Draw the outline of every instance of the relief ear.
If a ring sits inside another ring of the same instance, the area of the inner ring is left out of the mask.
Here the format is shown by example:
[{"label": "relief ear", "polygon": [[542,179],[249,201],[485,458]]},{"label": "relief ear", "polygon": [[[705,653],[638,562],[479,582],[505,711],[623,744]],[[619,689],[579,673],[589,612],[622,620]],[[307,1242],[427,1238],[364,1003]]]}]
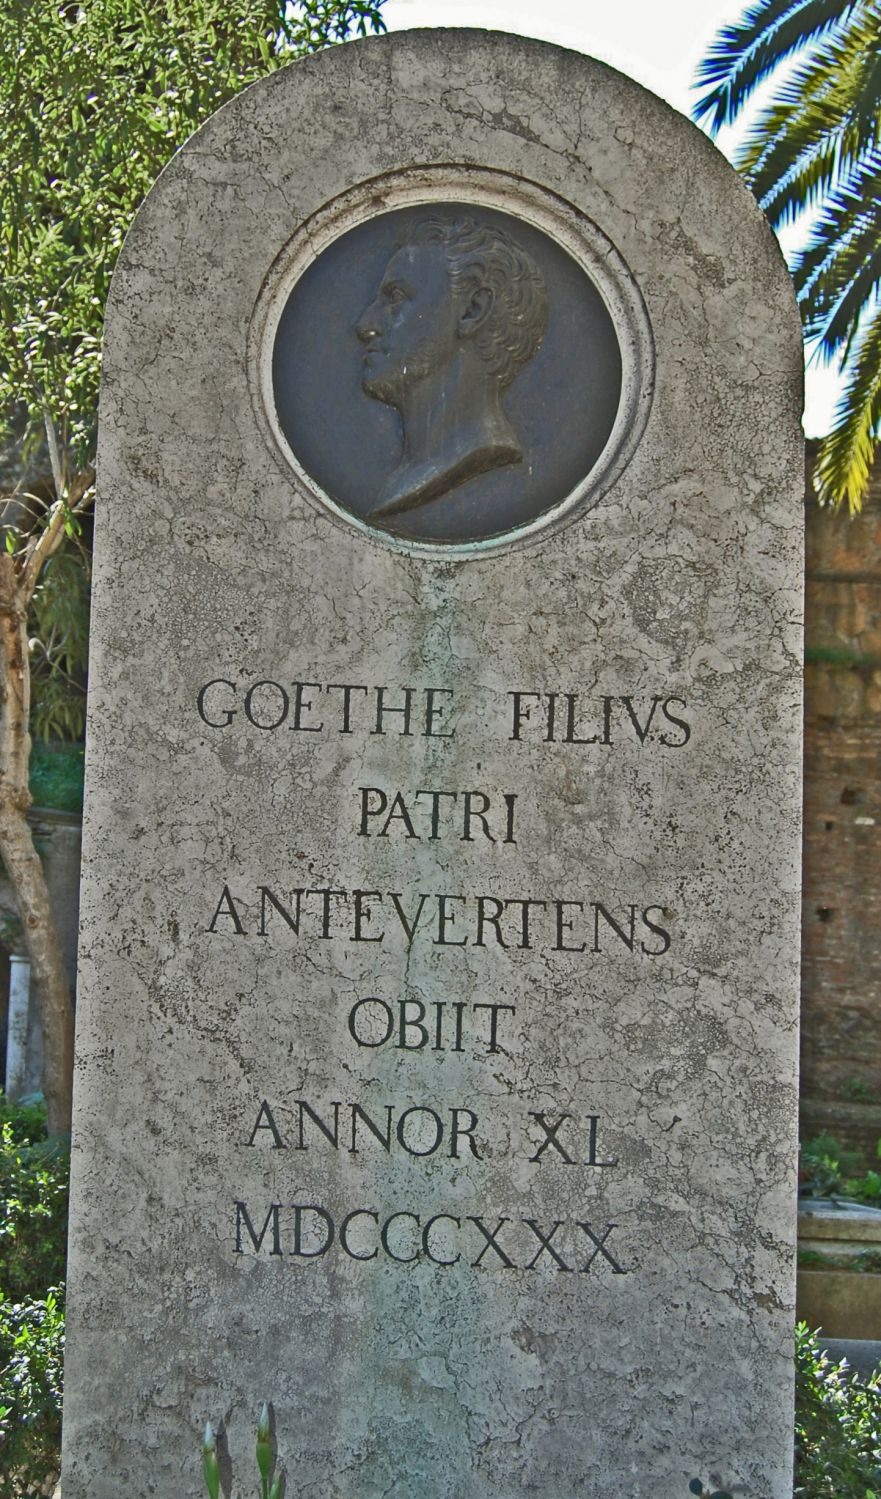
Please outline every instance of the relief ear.
[{"label": "relief ear", "polygon": [[478,286],[471,294],[459,317],[458,330],[459,336],[465,338],[472,336],[483,323],[491,311],[494,301],[494,291],[488,286]]}]

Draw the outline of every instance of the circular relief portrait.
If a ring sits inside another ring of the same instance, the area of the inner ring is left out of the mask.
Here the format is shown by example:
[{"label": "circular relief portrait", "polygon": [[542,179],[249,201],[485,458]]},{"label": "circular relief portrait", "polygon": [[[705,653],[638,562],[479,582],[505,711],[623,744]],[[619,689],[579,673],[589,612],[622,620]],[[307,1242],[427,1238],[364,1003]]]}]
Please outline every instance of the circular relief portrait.
[{"label": "circular relief portrait", "polygon": [[283,303],[272,346],[271,391],[277,425],[298,465],[335,507],[377,531],[414,543],[461,546],[521,532],[558,507],[591,476],[615,429],[622,398],[622,348],[605,298],[582,265],[550,235],[513,215],[475,203],[439,201],[380,213],[333,239],[298,278]]}]

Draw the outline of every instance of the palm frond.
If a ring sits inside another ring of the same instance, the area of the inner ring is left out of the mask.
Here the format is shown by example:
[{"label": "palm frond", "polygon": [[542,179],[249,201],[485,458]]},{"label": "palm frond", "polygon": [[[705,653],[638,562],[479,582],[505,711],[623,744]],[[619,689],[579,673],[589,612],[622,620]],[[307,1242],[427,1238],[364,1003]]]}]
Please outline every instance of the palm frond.
[{"label": "palm frond", "polygon": [[780,205],[797,196],[798,186],[790,193],[789,186],[796,178],[814,199],[832,186],[837,174],[843,174],[877,143],[881,92],[881,16],[876,16],[817,50],[807,61],[792,70],[767,109],[763,110],[751,128],[735,162],[774,221]]},{"label": "palm frond", "polygon": [[775,228],[791,223],[807,210],[814,219],[806,247],[791,263],[806,336],[820,358],[839,357],[847,378],[831,434],[821,444],[817,480],[820,497],[858,509],[865,489],[881,425],[881,0],[756,0],[738,23],[720,30],[699,70],[696,87],[709,85],[693,112],[696,119],[707,119],[710,133],[735,120],[757,87],[785,63],[769,104],[756,113],[735,161]]},{"label": "palm frond", "polygon": [[875,261],[864,261],[857,271],[839,288],[836,296],[827,298],[827,305],[814,307],[806,303],[802,306],[806,337],[816,343],[827,358],[838,356],[848,359],[859,337],[859,329],[867,307],[874,302],[881,284],[881,269]]},{"label": "palm frond", "polygon": [[809,337],[819,336],[820,327],[847,290],[858,285],[865,301],[871,297],[875,282],[881,275],[881,258],[878,253],[881,242],[881,151],[875,151],[853,169],[845,182],[829,197],[813,227],[807,247],[793,262],[792,270]]},{"label": "palm frond", "polygon": [[815,474],[815,486],[821,503],[846,504],[852,514],[858,512],[867,488],[881,424],[881,308],[876,308],[860,335],[851,373],[839,404],[833,429],[820,443]]},{"label": "palm frond", "polygon": [[[761,174],[745,174],[767,217],[775,228],[788,224],[806,209],[814,208],[822,202],[838,178],[839,148],[835,137],[822,137],[818,140],[807,142],[791,165],[786,164],[789,157],[788,142],[781,142],[779,151],[769,152],[769,167],[762,166]],[[773,167],[777,160],[782,169],[774,176]]]},{"label": "palm frond", "polygon": [[820,268],[829,249],[834,243],[846,241],[864,228],[879,228],[879,195],[881,191],[881,147],[864,155],[837,184],[834,191],[828,194],[812,225],[807,245],[796,260],[797,274],[807,278]]},{"label": "palm frond", "polygon": [[696,122],[705,121],[711,134],[715,135],[723,125],[730,124],[758,85],[775,71],[780,62],[849,20],[854,12],[862,9],[870,0],[761,0],[746,11],[741,22],[722,28],[712,43],[708,54],[699,67],[695,87],[708,83],[712,87],[697,102],[692,112]]}]

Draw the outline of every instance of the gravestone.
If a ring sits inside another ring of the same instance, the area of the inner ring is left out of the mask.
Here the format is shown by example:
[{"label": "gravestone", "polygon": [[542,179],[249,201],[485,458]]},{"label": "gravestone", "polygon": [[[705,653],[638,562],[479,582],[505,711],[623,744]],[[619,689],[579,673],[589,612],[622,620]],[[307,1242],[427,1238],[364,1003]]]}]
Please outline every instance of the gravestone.
[{"label": "gravestone", "polygon": [[403,34],[332,49],[256,85],[219,112],[174,159],[142,209],[118,264],[108,314],[99,471],[63,1481],[65,1499],[198,1495],[203,1424],[222,1423],[244,1495],[257,1411],[269,1400],[290,1493],[346,1499],[679,1496],[712,1471],[759,1499],[783,1499],[790,1489],[799,843],[800,329],[783,260],[750,194],[699,131],[633,82],[584,57],[514,37],[455,31]]}]

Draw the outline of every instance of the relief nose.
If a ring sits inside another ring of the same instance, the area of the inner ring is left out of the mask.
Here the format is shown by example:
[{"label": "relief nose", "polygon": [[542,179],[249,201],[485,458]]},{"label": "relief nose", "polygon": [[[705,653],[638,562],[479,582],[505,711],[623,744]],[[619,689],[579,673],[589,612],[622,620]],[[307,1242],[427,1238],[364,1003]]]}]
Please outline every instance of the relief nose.
[{"label": "relief nose", "polygon": [[359,318],[355,329],[358,339],[363,343],[368,343],[379,336],[378,318],[375,311],[375,304],[371,304]]}]

